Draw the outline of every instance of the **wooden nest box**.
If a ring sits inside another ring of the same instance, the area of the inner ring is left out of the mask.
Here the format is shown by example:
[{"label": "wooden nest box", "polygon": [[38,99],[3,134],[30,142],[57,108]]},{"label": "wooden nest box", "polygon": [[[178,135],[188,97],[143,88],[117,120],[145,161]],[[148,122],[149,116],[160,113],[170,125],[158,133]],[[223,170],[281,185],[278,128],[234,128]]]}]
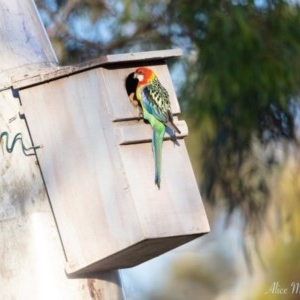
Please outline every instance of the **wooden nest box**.
[{"label": "wooden nest box", "polygon": [[[44,146],[36,151],[38,160],[55,216],[67,259],[66,273],[73,276],[83,276],[97,272],[134,266],[205,234],[209,231],[208,222],[183,138],[188,134],[186,122],[177,120],[180,109],[165,60],[170,57],[181,56],[181,50],[169,50],[106,56],[97,60],[76,66],[48,68],[14,78],[14,89],[18,90],[21,103],[34,144]],[[154,164],[151,144],[152,128],[141,119],[139,111],[129,100],[125,86],[127,76],[141,66],[146,66],[152,69],[168,91],[175,123],[182,132],[178,136],[179,146],[175,146],[171,140],[164,140],[162,159],[162,180],[160,190],[154,183]]]}]

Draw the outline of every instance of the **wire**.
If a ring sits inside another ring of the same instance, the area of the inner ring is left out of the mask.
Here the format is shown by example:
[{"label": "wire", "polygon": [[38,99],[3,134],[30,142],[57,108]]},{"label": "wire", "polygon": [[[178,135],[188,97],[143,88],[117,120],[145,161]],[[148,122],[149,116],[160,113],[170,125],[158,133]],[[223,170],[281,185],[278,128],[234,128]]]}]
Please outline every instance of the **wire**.
[{"label": "wire", "polygon": [[6,146],[6,150],[8,153],[12,153],[14,149],[15,145],[18,140],[20,140],[22,148],[22,150],[25,156],[31,156],[36,154],[34,153],[27,153],[27,151],[34,150],[35,150],[42,147],[38,146],[35,146],[26,148],[24,144],[23,145],[22,135],[21,133],[17,133],[14,137],[11,146],[8,145],[9,135],[9,133],[5,131],[1,133],[0,138],[0,142],[5,137],[6,137],[6,141],[5,146]]}]

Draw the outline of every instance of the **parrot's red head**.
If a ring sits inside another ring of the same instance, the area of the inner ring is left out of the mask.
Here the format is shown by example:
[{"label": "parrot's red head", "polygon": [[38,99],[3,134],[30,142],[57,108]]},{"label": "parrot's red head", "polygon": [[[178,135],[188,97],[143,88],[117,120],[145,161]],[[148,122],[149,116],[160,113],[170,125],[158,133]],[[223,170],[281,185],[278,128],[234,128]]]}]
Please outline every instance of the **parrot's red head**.
[{"label": "parrot's red head", "polygon": [[134,77],[138,79],[139,80],[139,84],[147,84],[153,80],[156,76],[154,72],[150,69],[145,67],[141,67],[135,70]]}]

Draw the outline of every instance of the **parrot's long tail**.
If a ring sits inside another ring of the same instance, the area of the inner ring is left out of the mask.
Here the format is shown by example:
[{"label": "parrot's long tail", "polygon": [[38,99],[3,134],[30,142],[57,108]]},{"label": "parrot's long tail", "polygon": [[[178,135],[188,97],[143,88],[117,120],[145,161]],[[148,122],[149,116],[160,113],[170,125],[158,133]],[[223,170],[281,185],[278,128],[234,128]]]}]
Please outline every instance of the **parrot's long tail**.
[{"label": "parrot's long tail", "polygon": [[155,163],[155,183],[158,187],[160,190],[161,176],[162,156],[162,150],[163,142],[165,131],[165,125],[161,123],[157,124],[153,127],[153,133],[152,144],[154,157]]}]

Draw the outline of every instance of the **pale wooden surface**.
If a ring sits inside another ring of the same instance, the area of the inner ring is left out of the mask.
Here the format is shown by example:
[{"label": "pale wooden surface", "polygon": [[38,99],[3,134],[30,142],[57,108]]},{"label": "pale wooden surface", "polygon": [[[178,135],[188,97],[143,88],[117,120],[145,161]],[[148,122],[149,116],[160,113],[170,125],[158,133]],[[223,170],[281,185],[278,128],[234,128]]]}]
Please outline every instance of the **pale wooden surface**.
[{"label": "pale wooden surface", "polygon": [[[109,255],[116,246],[122,247],[126,246],[126,241],[122,242],[122,235],[119,230],[124,230],[129,236],[142,235],[136,223],[128,224],[124,222],[127,218],[135,220],[135,210],[131,201],[126,180],[121,181],[116,173],[116,169],[121,169],[120,162],[114,159],[113,153],[114,149],[110,143],[114,137],[111,128],[107,127],[109,116],[105,110],[98,77],[82,73],[72,78],[67,78],[63,86],[59,80],[47,85],[21,91],[21,97],[24,107],[24,111],[36,143],[43,144],[43,148],[38,154],[39,160],[61,233],[67,240],[64,245],[69,263],[73,262],[77,265],[86,264],[90,259],[92,263],[98,255],[101,248],[101,255]],[[102,198],[110,200],[101,202]],[[120,197],[124,200],[118,203]],[[83,85],[80,80],[85,80]],[[48,120],[52,121],[50,125]]]},{"label": "pale wooden surface", "polygon": [[[65,273],[65,258],[57,229],[38,166],[35,157],[25,157],[18,142],[16,145],[14,151],[10,154],[5,151],[5,146],[1,142],[0,149],[1,173],[0,184],[0,299],[62,300],[76,300],[99,299],[119,300],[123,298],[119,280],[118,272],[107,272],[100,277],[81,279],[68,279]],[[0,74],[0,132],[7,131],[11,134],[11,139],[16,133],[21,132],[26,146],[30,146],[30,140],[25,122],[18,117],[20,107],[19,102],[10,89],[12,76],[19,75],[28,72],[41,72],[41,68],[55,66],[57,61],[54,53],[38,17],[34,2],[30,0],[0,0],[0,51],[1,55]],[[8,90],[2,90],[5,86]],[[8,121],[15,118],[13,122]]]},{"label": "pale wooden surface", "polygon": [[[178,57],[182,55],[182,49],[171,49],[169,50],[149,51],[145,52],[133,53],[122,54],[108,55],[89,61],[77,65],[67,66],[56,66],[40,68],[39,70],[28,70],[28,72],[23,72],[12,76],[12,80],[14,84],[14,88],[24,88],[24,87],[45,82],[62,77],[81,72],[90,69],[101,66],[111,65],[115,65],[121,62],[124,63],[133,62],[140,61],[138,62],[157,61],[163,61],[168,58]],[[169,76],[168,74],[165,75]]]},{"label": "pale wooden surface", "polygon": [[10,1],[4,0],[0,0],[0,51],[1,55],[0,74],[0,90],[4,87],[9,87],[11,83],[10,77],[27,72],[46,67],[52,67],[57,64],[57,60],[53,50],[49,43],[49,40],[37,15],[34,2],[30,0],[20,1],[14,0]]},{"label": "pale wooden surface", "polygon": [[[138,122],[134,121],[127,121],[117,123],[116,126],[117,135],[119,136],[119,143],[122,145],[130,144],[147,142],[151,142],[152,138],[152,131],[151,127],[143,122],[143,119]],[[185,138],[188,134],[188,128],[186,123],[183,119],[179,121],[174,119],[174,122],[181,132],[182,133],[175,135],[179,138]],[[170,137],[166,132],[164,140],[170,139]]]},{"label": "pale wooden surface", "polygon": [[[129,101],[124,84],[126,76],[136,68],[124,67],[117,69],[97,68],[19,91],[24,110],[35,145],[42,144],[43,148],[38,150],[38,156],[42,171],[62,238],[68,262],[67,272],[96,271],[122,267],[128,267],[160,254],[170,249],[209,231],[209,227],[201,199],[183,140],[179,140],[180,146],[175,147],[171,141],[165,141],[163,151],[163,170],[161,191],[154,184],[154,167],[151,143],[142,143],[138,140],[134,141],[136,131],[126,130],[135,122],[138,127],[143,126],[141,135],[146,136],[150,127],[137,121],[138,111]],[[172,109],[176,114],[180,112],[178,103],[166,65],[151,66],[170,93]],[[125,140],[130,140],[130,145],[119,145]]]}]

